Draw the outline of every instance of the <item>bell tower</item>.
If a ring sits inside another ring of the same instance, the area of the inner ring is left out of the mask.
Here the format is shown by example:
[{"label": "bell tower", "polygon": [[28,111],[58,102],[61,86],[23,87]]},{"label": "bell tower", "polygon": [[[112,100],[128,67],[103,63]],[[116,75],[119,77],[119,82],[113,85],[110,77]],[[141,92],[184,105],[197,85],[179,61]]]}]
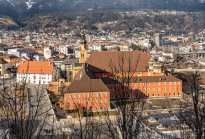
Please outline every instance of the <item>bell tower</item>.
[{"label": "bell tower", "polygon": [[86,48],[86,42],[87,44],[85,37],[84,30],[81,35],[80,45],[79,54],[79,63],[84,63],[85,62],[87,58],[86,53],[87,53]]}]

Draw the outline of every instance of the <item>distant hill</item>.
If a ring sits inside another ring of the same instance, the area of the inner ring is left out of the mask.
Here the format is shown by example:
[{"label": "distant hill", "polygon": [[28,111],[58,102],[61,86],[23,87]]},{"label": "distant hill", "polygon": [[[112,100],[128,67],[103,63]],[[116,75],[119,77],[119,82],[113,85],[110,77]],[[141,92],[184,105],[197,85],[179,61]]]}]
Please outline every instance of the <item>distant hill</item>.
[{"label": "distant hill", "polygon": [[78,12],[89,11],[110,10],[130,10],[139,8],[162,9],[169,9],[184,10],[188,11],[205,10],[205,5],[203,0],[0,0],[0,13],[3,14],[8,15],[14,18],[30,13],[35,14],[35,13],[48,12]]},{"label": "distant hill", "polygon": [[19,23],[13,19],[7,16],[0,16],[0,29],[13,30],[21,28],[20,27]]}]

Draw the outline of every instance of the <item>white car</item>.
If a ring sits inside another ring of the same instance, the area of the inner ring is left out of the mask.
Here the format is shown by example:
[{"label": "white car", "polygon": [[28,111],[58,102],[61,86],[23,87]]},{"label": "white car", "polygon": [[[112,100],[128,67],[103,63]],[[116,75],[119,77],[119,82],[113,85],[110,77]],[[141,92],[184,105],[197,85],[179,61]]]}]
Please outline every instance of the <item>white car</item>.
[{"label": "white car", "polygon": [[72,118],[72,115],[66,115],[67,118]]}]

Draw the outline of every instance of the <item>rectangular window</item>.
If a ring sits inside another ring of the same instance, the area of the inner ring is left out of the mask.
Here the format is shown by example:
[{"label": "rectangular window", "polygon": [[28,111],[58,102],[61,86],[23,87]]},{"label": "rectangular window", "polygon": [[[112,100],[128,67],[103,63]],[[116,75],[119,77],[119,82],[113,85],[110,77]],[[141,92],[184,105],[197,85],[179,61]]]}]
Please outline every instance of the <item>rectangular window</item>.
[{"label": "rectangular window", "polygon": [[158,93],[158,96],[160,96],[160,93]]},{"label": "rectangular window", "polygon": [[104,107],[105,111],[107,109],[105,105]]},{"label": "rectangular window", "polygon": [[70,105],[70,101],[68,101],[68,105]]},{"label": "rectangular window", "polygon": [[178,90],[180,90],[180,87],[178,87]]},{"label": "rectangular window", "polygon": [[133,83],[133,86],[135,86],[135,83]]},{"label": "rectangular window", "polygon": [[153,88],[152,91],[155,91],[155,88]]},{"label": "rectangular window", "polygon": [[140,91],[141,91],[141,89],[137,89]]},{"label": "rectangular window", "polygon": [[98,104],[98,100],[95,100],[95,103]]},{"label": "rectangular window", "polygon": [[180,82],[177,83],[180,84]]},{"label": "rectangular window", "polygon": [[144,83],[144,87],[146,84],[147,83]]},{"label": "rectangular window", "polygon": [[166,91],[166,88],[164,88],[164,91]]},{"label": "rectangular window", "polygon": [[89,101],[87,99],[86,104],[89,104]]},{"label": "rectangular window", "polygon": [[98,106],[96,106],[95,108],[97,111],[98,107]]},{"label": "rectangular window", "polygon": [[84,98],[84,94],[82,94],[82,98]]},{"label": "rectangular window", "polygon": [[111,85],[114,86],[113,82]]},{"label": "rectangular window", "polygon": [[164,96],[166,96],[166,93],[164,93]]},{"label": "rectangular window", "polygon": [[152,84],[155,85],[154,81]]},{"label": "rectangular window", "polygon": [[100,100],[100,105],[102,102],[102,100]]},{"label": "rectangular window", "polygon": [[133,92],[135,92],[135,89],[133,89]]},{"label": "rectangular window", "polygon": [[142,83],[139,83],[139,87],[141,84]]},{"label": "rectangular window", "polygon": [[158,88],[158,91],[160,91],[160,88]]},{"label": "rectangular window", "polygon": [[84,104],[85,103],[83,99],[82,104]]},{"label": "rectangular window", "polygon": [[89,94],[86,94],[87,98],[89,98]]},{"label": "rectangular window", "polygon": [[145,87],[144,89],[144,93],[146,91]]},{"label": "rectangular window", "polygon": [[171,82],[169,82],[169,85],[171,85]]},{"label": "rectangular window", "polygon": [[174,87],[174,90],[176,90],[176,87]]},{"label": "rectangular window", "polygon": [[80,101],[77,101],[77,104],[80,104]]},{"label": "rectangular window", "polygon": [[107,100],[104,100],[104,103],[107,103]]},{"label": "rectangular window", "polygon": [[171,93],[169,93],[169,96],[171,96]]},{"label": "rectangular window", "polygon": [[102,97],[102,93],[100,93],[100,97]]},{"label": "rectangular window", "polygon": [[94,95],[97,97],[98,97],[98,94]]},{"label": "rectangular window", "polygon": [[160,85],[160,82],[158,82],[158,85]]},{"label": "rectangular window", "polygon": [[150,88],[148,88],[148,91],[150,91]]},{"label": "rectangular window", "polygon": [[169,87],[170,92],[171,91],[171,87]]},{"label": "rectangular window", "polygon": [[91,100],[91,104],[93,104],[93,100]]},{"label": "rectangular window", "polygon": [[73,95],[73,98],[75,98],[75,95]]},{"label": "rectangular window", "polygon": [[176,85],[176,82],[174,82],[174,85]]},{"label": "rectangular window", "polygon": [[164,82],[164,85],[166,85],[166,82]]},{"label": "rectangular window", "polygon": [[107,93],[104,93],[104,97],[107,97]]},{"label": "rectangular window", "polygon": [[78,93],[77,98],[80,98],[80,94],[79,95]]},{"label": "rectangular window", "polygon": [[73,104],[75,104],[75,101],[73,101]]},{"label": "rectangular window", "polygon": [[93,98],[93,94],[91,94],[92,99]]},{"label": "rectangular window", "polygon": [[100,109],[102,109],[102,106],[100,106]]},{"label": "rectangular window", "polygon": [[150,85],[150,83],[147,84]]},{"label": "rectangular window", "polygon": [[68,95],[68,98],[70,98],[70,95]]}]

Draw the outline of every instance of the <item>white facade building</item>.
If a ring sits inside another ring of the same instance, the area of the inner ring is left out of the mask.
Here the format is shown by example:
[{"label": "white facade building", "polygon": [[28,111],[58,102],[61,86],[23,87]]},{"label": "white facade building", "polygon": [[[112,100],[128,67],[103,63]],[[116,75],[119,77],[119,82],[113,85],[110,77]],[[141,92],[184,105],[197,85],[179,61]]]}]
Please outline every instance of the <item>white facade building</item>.
[{"label": "white facade building", "polygon": [[51,51],[49,47],[45,47],[44,50],[44,58],[47,59],[51,57]]},{"label": "white facade building", "polygon": [[18,70],[17,77],[17,82],[29,83],[38,84],[49,84],[53,79],[52,74],[54,69],[55,70],[56,70],[54,66],[55,66],[53,62],[47,61],[23,61],[20,65]]}]

